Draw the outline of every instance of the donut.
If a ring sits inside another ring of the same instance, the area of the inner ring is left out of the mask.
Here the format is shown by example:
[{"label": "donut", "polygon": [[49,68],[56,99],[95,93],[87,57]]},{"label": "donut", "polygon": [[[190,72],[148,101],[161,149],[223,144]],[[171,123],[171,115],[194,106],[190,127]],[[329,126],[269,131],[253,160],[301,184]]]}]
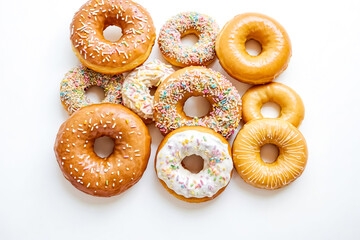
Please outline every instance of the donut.
[{"label": "donut", "polygon": [[[150,149],[151,139],[147,127],[138,116],[128,109],[118,104],[105,103],[83,107],[62,124],[57,135],[54,148],[57,161],[64,176],[74,187],[81,191],[94,196],[105,197],[113,196],[123,192],[138,182],[142,176],[146,168],[150,154]],[[102,158],[96,155],[94,151],[94,140],[103,136],[108,136],[114,140],[114,149],[111,155],[106,158]]]},{"label": "donut", "polygon": [[[205,66],[212,62],[215,58],[215,43],[216,37],[219,32],[219,27],[215,21],[209,16],[193,12],[184,12],[173,17],[164,24],[159,33],[158,42],[160,50],[165,59],[173,65],[180,67],[193,66]],[[190,34],[194,34],[200,39],[192,46],[184,46],[181,41],[181,38]]]},{"label": "donut", "polygon": [[242,98],[243,109],[242,112],[243,116],[243,120],[245,123],[250,121],[254,119],[259,119],[263,118],[261,112],[261,108],[264,103],[271,102],[277,103],[281,108],[279,118],[288,121],[296,127],[298,127],[304,118],[305,111],[303,102],[298,94],[292,89],[284,84],[272,82],[265,85],[255,86],[252,87],[246,91]]},{"label": "donut", "polygon": [[143,119],[144,123],[149,123],[153,121],[153,97],[150,93],[150,88],[158,86],[167,77],[174,72],[171,66],[167,65],[163,63],[158,60],[154,60],[137,68],[130,73],[125,79],[122,90],[123,104],[134,112]]},{"label": "donut", "polygon": [[105,102],[119,104],[122,102],[121,91],[124,79],[122,74],[114,75],[107,75],[96,72],[84,66],[79,66],[71,69],[65,76],[61,82],[60,91],[60,98],[63,105],[69,114],[73,113],[82,107],[92,104],[91,100],[85,95],[86,90],[93,86],[98,86],[104,88],[105,97],[102,102],[107,103]]},{"label": "donut", "polygon": [[[306,142],[304,137],[298,129],[288,122],[281,119],[267,119],[266,118],[251,121],[245,124],[236,137],[233,144],[233,159],[236,170],[245,182],[255,187],[272,190],[286,186],[300,176],[304,170],[306,164],[308,155]],[[260,148],[266,144],[273,144],[277,146],[279,150],[279,155],[274,163],[265,163],[260,156]]]},{"label": "donut", "polygon": [[[162,134],[164,135],[182,126],[204,126],[212,129],[221,134],[223,137],[228,138],[233,134],[241,119],[241,98],[235,87],[221,74],[213,70],[203,67],[195,66],[181,69],[177,71],[164,80],[162,84],[157,89],[154,96],[154,114],[155,126],[159,128]],[[193,96],[202,96],[207,99],[212,106],[212,110],[208,114],[203,117],[188,117],[183,110],[183,106],[187,99]]]},{"label": "donut", "polygon": [[[158,148],[155,160],[155,169],[158,177],[161,183],[169,193],[181,200],[188,202],[196,203],[208,201],[213,199],[223,192],[230,180],[232,175],[233,163],[231,157],[231,149],[229,143],[219,134],[208,128],[197,126],[186,126],[177,129],[166,136],[161,143]],[[192,155],[197,155],[203,158],[204,162],[204,167],[198,174],[192,173],[183,167],[181,163],[184,158]]]},{"label": "donut", "polygon": [[[222,66],[229,75],[242,82],[252,84],[263,84],[271,81],[281,74],[287,67],[292,53],[290,40],[288,35],[284,28],[277,22],[273,19],[262,14],[256,13],[244,13],[236,16],[225,25],[219,34],[216,41],[216,53]],[[245,43],[249,40],[255,40],[260,43],[262,50],[258,56],[252,56],[248,54],[245,48]]]},{"label": "donut", "polygon": [[[119,74],[131,70],[145,62],[150,54],[156,38],[155,29],[152,19],[148,12],[140,5],[129,0],[125,1],[121,0],[90,0],[84,4],[74,16],[70,27],[71,35],[70,37],[73,50],[80,62],[89,68],[98,72],[106,74]],[[122,30],[122,36],[118,41],[114,42],[106,40],[103,35],[103,30],[112,25],[119,26]]]}]

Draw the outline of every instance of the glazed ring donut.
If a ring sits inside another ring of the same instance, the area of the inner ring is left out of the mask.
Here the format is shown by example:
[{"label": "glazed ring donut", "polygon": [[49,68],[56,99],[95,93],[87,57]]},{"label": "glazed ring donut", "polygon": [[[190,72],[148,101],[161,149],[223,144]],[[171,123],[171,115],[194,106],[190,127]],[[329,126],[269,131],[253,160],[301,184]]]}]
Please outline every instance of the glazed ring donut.
[{"label": "glazed ring donut", "polygon": [[[302,134],[298,129],[288,122],[280,119],[261,119],[254,120],[246,124],[239,132],[234,141],[233,148],[233,159],[235,168],[244,181],[256,187],[270,190],[280,188],[289,184],[301,175],[306,165],[308,155],[306,142]],[[279,149],[279,155],[274,163],[265,163],[260,156],[260,148],[266,144],[275,144]]]},{"label": "glazed ring donut", "polygon": [[[256,13],[247,13],[236,16],[225,25],[218,36],[216,42],[216,53],[222,66],[228,74],[240,81],[251,84],[263,84],[271,81],[283,72],[287,68],[291,55],[291,45],[289,37],[286,31],[280,24],[270,17]],[[245,45],[247,41],[252,39],[257,41],[261,44],[262,50],[258,56],[251,56],[246,52]]]},{"label": "glazed ring donut", "polygon": [[[108,74],[116,74],[125,72],[131,70],[145,62],[149,55],[156,38],[154,25],[150,15],[142,6],[129,0],[125,1],[119,0],[90,0],[84,4],[74,16],[70,27],[72,48],[75,54],[84,65],[98,72]],[[116,25],[122,29],[122,36],[117,42],[112,42],[105,39],[103,35],[103,30],[112,25]]]},{"label": "glazed ring donut", "polygon": [[[235,87],[221,74],[205,67],[188,67],[177,71],[168,77],[158,88],[154,96],[154,112],[155,126],[159,128],[162,134],[164,135],[182,126],[204,126],[212,129],[221,134],[223,137],[228,138],[233,134],[241,119],[241,99],[239,94]],[[184,104],[188,98],[194,96],[202,96],[206,98],[212,106],[212,110],[208,114],[201,118],[195,117],[193,118],[186,115],[183,109]]]},{"label": "glazed ring donut", "polygon": [[158,60],[154,60],[139,67],[132,71],[126,78],[124,82],[122,90],[123,104],[134,112],[143,119],[144,123],[149,123],[153,121],[153,101],[154,97],[150,93],[150,88],[155,87],[161,84],[161,82],[174,72],[171,66],[167,65],[163,63]]},{"label": "glazed ring donut", "polygon": [[[65,178],[76,188],[88,194],[103,197],[109,197],[122,193],[140,180],[146,168],[150,154],[150,149],[151,139],[146,126],[139,117],[128,109],[118,104],[105,103],[101,104],[96,104],[85,107],[76,112],[66,121],[61,126],[57,135],[54,149],[57,160]],[[107,136],[113,139],[115,144],[113,152],[108,158],[102,158],[96,155],[94,151],[94,140],[103,136]]]},{"label": "glazed ring donut", "polygon": [[85,94],[86,90],[93,86],[98,86],[104,88],[105,97],[102,103],[111,103],[120,104],[122,101],[121,94],[121,90],[124,78],[122,74],[114,75],[107,75],[96,72],[90,69],[83,66],[79,66],[72,69],[66,74],[61,83],[60,90],[60,98],[63,105],[70,115],[82,107],[92,104],[91,100],[87,98]]},{"label": "glazed ring donut", "polygon": [[277,103],[281,108],[281,110],[278,118],[288,121],[296,127],[298,127],[304,118],[305,111],[303,102],[298,94],[294,90],[287,86],[280,83],[273,82],[265,85],[256,86],[252,87],[246,91],[242,98],[243,108],[243,119],[245,123],[254,119],[259,119],[263,118],[261,113],[261,109],[264,103],[271,102]]},{"label": "glazed ring donut", "polygon": [[[219,134],[210,129],[198,126],[186,127],[182,127],[172,132],[165,137],[159,146],[155,160],[155,170],[160,181],[167,191],[179,199],[185,201],[198,203],[208,201],[217,197],[220,193],[224,191],[230,180],[232,175],[233,163],[231,157],[231,149],[229,143]],[[197,155],[203,158],[204,162],[204,167],[198,174],[192,173],[183,167],[181,163],[184,158],[192,155]]]},{"label": "glazed ring donut", "polygon": [[[172,64],[179,67],[194,66],[205,66],[212,62],[215,58],[215,43],[216,37],[219,31],[219,27],[215,21],[209,16],[193,12],[185,12],[177,15],[167,21],[160,31],[158,39],[159,47],[164,58]],[[182,45],[181,38],[189,34],[195,34],[200,40],[192,47]]]}]

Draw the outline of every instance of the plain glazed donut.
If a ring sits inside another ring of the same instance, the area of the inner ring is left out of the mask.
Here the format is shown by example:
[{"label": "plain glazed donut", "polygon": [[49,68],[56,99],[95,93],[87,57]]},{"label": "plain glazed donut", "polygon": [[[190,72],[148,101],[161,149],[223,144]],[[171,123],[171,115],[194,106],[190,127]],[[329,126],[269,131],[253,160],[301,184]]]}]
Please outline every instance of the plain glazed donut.
[{"label": "plain glazed donut", "polygon": [[[205,66],[212,62],[216,58],[215,49],[215,43],[216,37],[219,31],[219,27],[215,21],[209,16],[193,12],[185,12],[177,15],[167,21],[160,31],[158,39],[158,42],[160,50],[165,59],[173,65],[180,67],[193,66]],[[184,46],[181,41],[181,38],[189,34],[195,34],[200,40],[192,46]]]},{"label": "plain glazed donut", "polygon": [[134,112],[143,119],[144,123],[151,123],[153,120],[153,101],[154,97],[150,93],[150,88],[159,86],[164,79],[174,72],[171,66],[167,65],[163,63],[158,60],[153,61],[145,64],[137,68],[127,75],[124,82],[122,90],[123,104]]},{"label": "plain glazed donut", "polygon": [[[289,184],[301,175],[304,170],[307,160],[308,155],[306,142],[304,137],[298,129],[288,122],[280,119],[264,119],[254,120],[246,124],[239,132],[234,141],[233,148],[233,159],[235,168],[244,181],[256,187],[270,190],[280,188]],[[279,149],[279,155],[274,163],[265,163],[260,156],[260,148],[266,144],[275,144]]]},{"label": "plain glazed donut", "polygon": [[121,94],[121,90],[124,79],[122,74],[114,75],[109,75],[98,73],[90,69],[83,66],[79,66],[72,69],[66,74],[61,83],[60,90],[60,98],[63,105],[69,114],[71,114],[76,111],[82,107],[92,104],[91,100],[87,98],[85,94],[86,90],[93,86],[98,86],[104,88],[105,97],[102,102],[105,103],[111,103],[120,104],[122,101]]},{"label": "plain glazed donut", "polygon": [[[270,17],[256,13],[241,14],[236,16],[225,25],[218,36],[216,42],[216,53],[222,66],[229,75],[240,81],[251,84],[263,84],[271,81],[283,72],[287,68],[291,55],[291,45],[289,37],[286,31],[280,24]],[[252,39],[258,41],[263,49],[258,56],[252,56],[248,54],[245,48],[245,43]]]},{"label": "plain glazed donut", "polygon": [[[191,126],[187,126],[179,128],[167,135],[159,145],[155,160],[155,170],[160,181],[167,191],[179,199],[184,201],[197,203],[212,200],[224,191],[230,180],[232,175],[233,163],[231,157],[231,149],[229,143],[219,134],[208,128]],[[192,173],[183,167],[181,163],[184,158],[196,154],[204,159],[204,168],[198,173]]]},{"label": "plain glazed donut", "polygon": [[[223,137],[228,138],[233,134],[241,119],[241,98],[235,87],[221,74],[213,70],[203,67],[188,67],[177,71],[164,80],[162,84],[158,87],[154,96],[154,112],[155,126],[159,128],[162,134],[164,135],[182,126],[204,126],[212,129],[221,134]],[[203,117],[190,117],[185,114],[183,107],[186,100],[193,96],[202,96],[207,99],[212,106],[212,111]]]},{"label": "plain glazed donut", "polygon": [[[81,7],[79,11],[75,14],[71,26],[71,39],[73,51],[82,63],[86,66],[98,72],[108,74],[116,74],[125,72],[131,70],[145,62],[149,55],[156,38],[153,22],[148,12],[140,5],[129,0],[125,1],[121,0],[90,0]],[[117,42],[112,42],[105,39],[103,35],[103,30],[112,25],[116,25],[122,29],[122,36]]]},{"label": "plain glazed donut", "polygon": [[[151,139],[146,126],[138,116],[128,109],[118,104],[104,103],[102,104],[96,104],[85,107],[76,112],[67,120],[62,124],[57,135],[54,149],[57,160],[65,178],[76,188],[88,194],[96,196],[107,197],[113,196],[122,193],[140,180],[146,168],[150,154],[150,149]],[[103,136],[108,136],[113,139],[115,144],[113,153],[108,158],[101,158],[97,156],[93,149],[95,139]]]},{"label": "plain glazed donut", "polygon": [[281,108],[280,113],[278,118],[288,121],[296,127],[298,127],[304,118],[305,111],[303,102],[298,94],[292,89],[284,84],[278,83],[273,82],[265,85],[256,86],[252,87],[246,91],[242,98],[243,110],[242,109],[243,119],[245,123],[254,119],[259,119],[263,118],[261,113],[261,109],[264,103],[271,102],[277,103]]}]

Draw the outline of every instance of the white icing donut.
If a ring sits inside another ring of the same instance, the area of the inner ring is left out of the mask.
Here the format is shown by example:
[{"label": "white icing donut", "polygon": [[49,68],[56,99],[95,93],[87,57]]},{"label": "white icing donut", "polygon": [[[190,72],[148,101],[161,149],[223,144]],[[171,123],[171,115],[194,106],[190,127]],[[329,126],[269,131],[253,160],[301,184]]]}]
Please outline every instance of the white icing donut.
[{"label": "white icing donut", "polygon": [[126,78],[124,82],[122,90],[123,100],[123,104],[145,120],[153,120],[153,99],[154,97],[150,95],[150,87],[156,87],[167,77],[174,72],[171,66],[163,63],[156,59],[154,61],[150,62],[139,67],[132,71]]},{"label": "white icing donut", "polygon": [[[198,198],[211,197],[217,193],[220,189],[225,187],[229,183],[233,166],[233,162],[229,152],[228,145],[224,144],[219,138],[211,134],[193,130],[188,130],[176,133],[168,139],[164,146],[158,151],[156,162],[156,167],[158,178],[165,182],[168,188],[173,190],[176,194],[184,196],[186,198]],[[181,163],[184,158],[195,154],[203,158],[204,162],[204,168],[197,174],[192,173],[183,167]]]}]

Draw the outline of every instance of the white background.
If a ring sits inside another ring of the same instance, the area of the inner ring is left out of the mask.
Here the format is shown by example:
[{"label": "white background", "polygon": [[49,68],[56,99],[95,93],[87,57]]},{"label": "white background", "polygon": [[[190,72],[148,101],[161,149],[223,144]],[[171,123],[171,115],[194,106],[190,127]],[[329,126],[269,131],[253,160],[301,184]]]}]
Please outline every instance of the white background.
[{"label": "white background", "polygon": [[[309,151],[308,164],[303,174],[297,181],[282,189],[274,191],[261,190],[248,185],[235,173],[227,189],[215,200],[201,204],[190,204],[176,199],[163,188],[154,173],[154,154],[162,138],[159,132],[153,125],[149,126],[152,138],[152,152],[147,169],[139,183],[121,195],[106,199],[89,196],[77,190],[63,177],[55,159],[53,147],[58,128],[68,115],[60,103],[59,94],[60,81],[68,70],[79,63],[72,51],[69,39],[69,28],[73,15],[85,0],[55,0],[9,1],[1,0],[0,13],[0,70],[1,92],[0,144],[1,148],[0,163],[1,192],[0,197],[0,239],[127,239],[193,239],[198,238],[223,239],[360,239],[359,146],[360,122],[359,92],[360,46],[360,2],[356,0],[330,1],[280,1],[232,0],[210,1],[190,0],[172,1],[138,0],[150,12],[158,32],[166,20],[182,11],[191,10],[213,16],[221,27],[235,15],[246,12],[260,12],[273,17],[285,27],[292,41],[293,53],[288,69],[276,80],[293,88],[303,99],[306,109],[306,116],[300,128],[307,140]],[[227,75],[217,61],[209,67],[224,73],[242,94],[250,86],[238,82]],[[149,59],[161,57],[156,43]]]}]

